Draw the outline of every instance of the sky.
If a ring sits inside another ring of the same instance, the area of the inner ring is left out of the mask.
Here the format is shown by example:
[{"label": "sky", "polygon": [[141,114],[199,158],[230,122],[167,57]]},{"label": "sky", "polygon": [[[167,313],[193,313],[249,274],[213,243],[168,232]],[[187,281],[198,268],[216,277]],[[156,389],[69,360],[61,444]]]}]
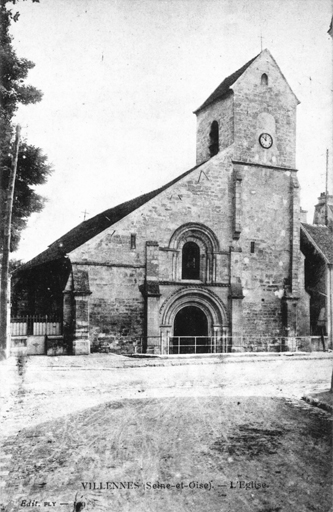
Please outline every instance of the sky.
[{"label": "sky", "polygon": [[300,102],[297,115],[297,164],[302,207],[308,211],[308,222],[312,222],[314,206],[320,193],[325,190],[326,148],[330,151],[328,166],[332,167],[332,41],[327,33],[331,18],[332,0],[40,0],[39,4],[21,0],[13,9],[20,11],[20,18],[12,27],[13,43],[18,55],[33,61],[36,65],[29,73],[27,82],[42,90],[44,99],[38,104],[20,107],[15,121],[22,125],[22,135],[29,143],[41,148],[55,170],[46,184],[35,189],[48,200],[42,212],[31,216],[27,229],[23,231],[19,249],[12,257],[27,261],[80,222],[131,198],[159,187],[195,165],[196,118],[193,113],[224,79],[265,48],[269,49]]}]

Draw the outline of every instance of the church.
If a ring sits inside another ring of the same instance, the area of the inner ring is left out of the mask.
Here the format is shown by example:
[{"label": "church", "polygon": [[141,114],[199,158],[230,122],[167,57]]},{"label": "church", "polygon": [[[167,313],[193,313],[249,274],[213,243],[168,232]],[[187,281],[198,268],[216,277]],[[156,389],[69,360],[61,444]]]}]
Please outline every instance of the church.
[{"label": "church", "polygon": [[[19,268],[13,275],[12,315],[19,318],[27,316],[32,319],[24,331],[27,343],[36,347],[36,353],[61,354],[80,354],[94,351],[130,354],[136,352],[162,354],[204,353],[259,349],[267,339],[283,341],[287,350],[297,336],[310,335],[310,294],[305,288],[304,265],[305,256],[300,249],[301,226],[298,172],[295,166],[296,138],[296,109],[299,102],[271,53],[266,49],[222,82],[197,110],[196,165],[162,187],[107,210],[83,222],[50,245],[47,250]],[[39,316],[47,316],[56,329],[39,335],[35,330]],[[22,332],[17,347],[25,341]],[[309,240],[303,228],[304,243]]]}]

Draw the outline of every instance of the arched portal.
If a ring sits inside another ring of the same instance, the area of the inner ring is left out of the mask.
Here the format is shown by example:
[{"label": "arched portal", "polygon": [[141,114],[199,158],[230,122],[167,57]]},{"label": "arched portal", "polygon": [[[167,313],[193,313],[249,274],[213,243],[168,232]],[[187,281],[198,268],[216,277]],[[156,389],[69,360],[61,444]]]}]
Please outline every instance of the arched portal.
[{"label": "arched portal", "polygon": [[[195,352],[214,352],[221,349],[217,347],[223,342],[223,336],[228,336],[228,319],[226,309],[222,301],[214,292],[202,287],[191,286],[178,290],[173,294],[161,305],[160,312],[161,323],[160,324],[160,330],[164,345],[171,354]],[[189,345],[195,346],[196,342],[203,347],[197,346],[198,350],[190,349]],[[185,345],[185,341],[178,338],[194,338]]]},{"label": "arched portal", "polygon": [[200,353],[207,352],[209,347],[207,343],[208,331],[208,321],[206,315],[203,310],[195,306],[186,306],[179,310],[175,317],[174,324],[173,351],[175,353]]}]

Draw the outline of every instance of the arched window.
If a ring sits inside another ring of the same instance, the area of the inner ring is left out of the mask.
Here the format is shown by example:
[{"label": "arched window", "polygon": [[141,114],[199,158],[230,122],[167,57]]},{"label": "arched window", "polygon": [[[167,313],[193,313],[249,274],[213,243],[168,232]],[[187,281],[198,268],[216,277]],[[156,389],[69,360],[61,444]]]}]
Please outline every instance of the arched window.
[{"label": "arched window", "polygon": [[194,242],[189,241],[184,244],[182,251],[182,279],[192,279],[198,280],[200,277],[200,250],[198,245]]},{"label": "arched window", "polygon": [[268,75],[265,73],[263,73],[261,77],[261,85],[266,86],[268,85]]},{"label": "arched window", "polygon": [[216,120],[212,122],[209,136],[210,138],[210,143],[209,147],[210,155],[211,157],[215,155],[219,152],[219,126],[217,121]]}]

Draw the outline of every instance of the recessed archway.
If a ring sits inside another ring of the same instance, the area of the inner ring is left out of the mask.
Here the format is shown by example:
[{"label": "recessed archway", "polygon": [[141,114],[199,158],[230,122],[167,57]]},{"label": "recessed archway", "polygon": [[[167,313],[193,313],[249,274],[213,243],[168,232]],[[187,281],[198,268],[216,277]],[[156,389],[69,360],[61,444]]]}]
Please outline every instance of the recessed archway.
[{"label": "recessed archway", "polygon": [[208,352],[209,348],[208,343],[208,323],[207,316],[201,308],[196,306],[186,306],[181,309],[177,313],[174,320],[173,353],[201,353]]},{"label": "recessed archway", "polygon": [[[199,223],[188,223],[181,226],[173,233],[169,242],[169,248],[173,250],[172,271],[172,279],[176,281],[189,280],[198,280],[204,283],[210,283],[216,281],[216,255],[219,251],[219,244],[217,238],[211,229],[204,225]],[[186,262],[183,259],[185,247],[185,255],[187,255]],[[194,262],[194,269],[192,273],[188,268],[193,268]],[[192,249],[196,246],[196,252]],[[188,266],[184,273],[184,267]],[[191,251],[186,250],[191,247]]]}]

